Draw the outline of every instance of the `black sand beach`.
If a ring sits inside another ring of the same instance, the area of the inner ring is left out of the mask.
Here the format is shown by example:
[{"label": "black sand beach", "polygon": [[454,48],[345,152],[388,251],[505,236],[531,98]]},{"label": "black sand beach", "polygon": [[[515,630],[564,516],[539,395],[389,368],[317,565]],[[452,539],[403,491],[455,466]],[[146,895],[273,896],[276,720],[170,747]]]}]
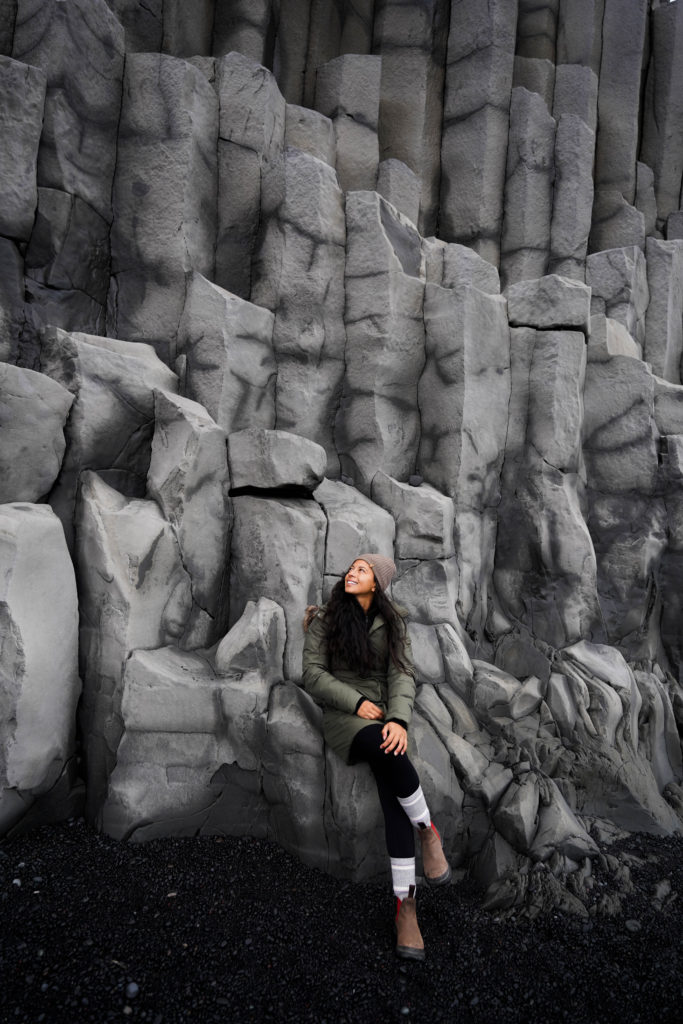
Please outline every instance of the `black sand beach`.
[{"label": "black sand beach", "polygon": [[[426,963],[402,963],[393,953],[392,921],[393,897],[384,884],[347,884],[305,867],[275,845],[247,838],[202,838],[158,840],[145,845],[120,844],[91,830],[79,819],[35,830],[0,847],[1,976],[0,1002],[2,1021],[52,1024],[136,1020],[158,1024],[269,1021],[351,1024],[400,1021],[496,1022],[507,1024],[680,1022],[683,1012],[683,903],[683,838],[628,837],[620,846],[632,855],[632,893],[622,893],[622,914],[583,919],[557,911],[532,920],[503,920],[481,909],[482,895],[466,879],[440,892],[419,888],[418,911],[427,950]],[[596,900],[605,895],[614,877],[596,867]],[[658,886],[663,908],[653,902]]]}]

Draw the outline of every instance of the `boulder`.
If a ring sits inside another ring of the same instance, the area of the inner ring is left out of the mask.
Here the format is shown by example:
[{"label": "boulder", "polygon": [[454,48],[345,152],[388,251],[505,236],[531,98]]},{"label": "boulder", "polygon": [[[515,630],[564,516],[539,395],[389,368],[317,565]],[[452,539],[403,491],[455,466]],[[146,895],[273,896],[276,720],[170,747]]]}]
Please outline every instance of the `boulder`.
[{"label": "boulder", "polygon": [[547,861],[556,851],[576,862],[582,862],[584,858],[596,856],[598,852],[597,846],[577,819],[553,781],[547,780],[549,788],[549,801],[540,803],[538,817],[538,828],[530,850],[531,857],[536,861]]},{"label": "boulder", "polygon": [[340,481],[324,479],[312,494],[324,512],[327,520],[327,528],[325,546],[325,573],[337,576],[343,575],[359,552],[377,552],[393,559],[394,551],[395,523],[392,516],[379,505],[371,501],[357,490]]},{"label": "boulder", "polygon": [[448,623],[457,628],[458,570],[457,560],[452,557],[446,559],[410,560],[399,560],[397,566],[398,574],[392,585],[393,600],[407,610],[410,620],[429,625],[435,625],[441,623]]},{"label": "boulder", "polygon": [[48,494],[60,470],[66,445],[64,429],[74,397],[69,391],[45,375],[5,363],[0,363],[0,431],[3,446],[0,450],[0,504],[12,502],[36,502]]},{"label": "boulder", "polygon": [[118,471],[118,485],[131,495],[143,496],[151,451],[151,440],[154,427],[154,389],[159,388],[171,392],[177,390],[177,378],[157,357],[150,346],[78,333],[68,333],[56,328],[47,328],[42,337],[41,364],[42,371],[66,389],[75,397],[65,432],[67,447],[61,474],[50,496],[50,501],[61,520],[70,548],[73,542],[73,515],[79,476],[83,469]]},{"label": "boulder", "polygon": [[261,598],[256,602],[247,602],[243,615],[217,646],[214,653],[214,663],[217,674],[233,678],[256,672],[269,684],[282,681],[286,628],[284,613],[280,606],[267,598]]},{"label": "boulder", "polygon": [[42,128],[47,79],[43,70],[0,55],[0,130],[3,140],[0,156],[0,235],[26,242],[31,235],[37,202],[37,185],[36,176],[38,151]]},{"label": "boulder", "polygon": [[511,327],[528,326],[543,330],[562,328],[579,330],[588,335],[590,328],[591,296],[590,288],[581,282],[556,275],[547,275],[538,279],[522,281],[510,285],[506,288],[505,295],[508,305],[508,316]]},{"label": "boulder", "polygon": [[116,838],[140,841],[164,835],[210,833],[242,834],[248,820],[251,834],[263,835],[267,806],[255,781],[260,765],[271,685],[254,671],[234,680],[216,674],[204,656],[167,646],[158,650],[133,652],[125,666],[121,704],[122,735],[101,813],[102,829]]},{"label": "boulder", "polygon": [[155,427],[147,483],[148,495],[156,500],[165,517],[175,529],[183,565],[190,577],[194,602],[210,620],[210,627],[201,643],[209,643],[222,634],[227,623],[227,577],[231,516],[228,494],[230,485],[225,435],[202,407],[196,403],[168,392],[154,390]]},{"label": "boulder", "polygon": [[314,491],[323,480],[326,461],[324,449],[314,442],[283,430],[270,430],[255,427],[231,433],[228,438],[229,461],[233,491],[245,488],[269,489],[288,488],[301,488],[310,492]]},{"label": "boulder", "polygon": [[0,669],[0,688],[2,692],[2,717],[0,721],[0,834],[5,834],[38,798],[50,791],[75,753],[75,715],[81,687],[78,671],[78,601],[75,576],[60,523],[47,505],[12,503],[0,506],[0,641],[3,653]]},{"label": "boulder", "polygon": [[226,434],[252,427],[272,428],[275,424],[274,393],[276,367],[272,347],[273,315],[269,311],[229,293],[198,274],[192,274],[189,279],[179,334],[179,348],[187,362],[185,390],[188,396],[202,405]]},{"label": "boulder", "polygon": [[112,216],[112,181],[120,154],[117,143],[124,63],[124,30],[104,0],[48,0],[44,3],[33,0],[20,0],[14,35],[12,56],[24,64],[42,69],[47,78],[44,119],[38,156],[38,184],[76,195],[110,224]]},{"label": "boulder", "polygon": [[388,511],[396,522],[396,538],[395,545],[396,557],[404,559],[424,559],[447,558],[455,553],[453,537],[454,519],[454,501],[425,482],[416,487],[395,480],[379,470],[372,480],[371,491],[372,500]]}]

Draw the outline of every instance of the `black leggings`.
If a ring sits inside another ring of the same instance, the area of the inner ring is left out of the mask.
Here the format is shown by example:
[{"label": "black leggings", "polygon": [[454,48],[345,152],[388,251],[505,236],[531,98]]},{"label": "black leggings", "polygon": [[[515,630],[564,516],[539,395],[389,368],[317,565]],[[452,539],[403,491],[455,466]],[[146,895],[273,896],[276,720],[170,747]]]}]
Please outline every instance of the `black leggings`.
[{"label": "black leggings", "polygon": [[382,740],[382,724],[374,723],[365,727],[356,734],[350,748],[351,763],[366,761],[373,772],[384,817],[387,849],[390,857],[408,858],[415,856],[415,844],[413,826],[396,798],[411,796],[420,786],[417,772],[406,754],[385,753],[380,747]]}]

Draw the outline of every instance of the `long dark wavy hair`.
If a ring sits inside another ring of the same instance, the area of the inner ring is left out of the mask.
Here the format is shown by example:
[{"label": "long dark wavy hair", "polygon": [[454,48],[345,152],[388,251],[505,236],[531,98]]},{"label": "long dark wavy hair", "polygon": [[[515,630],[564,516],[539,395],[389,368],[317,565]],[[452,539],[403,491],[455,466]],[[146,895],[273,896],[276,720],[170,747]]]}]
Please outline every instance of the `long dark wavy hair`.
[{"label": "long dark wavy hair", "polygon": [[[334,666],[340,662],[348,664],[349,668],[362,677],[370,675],[373,670],[383,668],[377,664],[370,643],[365,614],[355,596],[345,592],[345,574],[334,587],[326,607],[325,625],[327,630],[328,652],[330,669],[334,672]],[[395,607],[375,579],[376,585],[372,606],[375,612],[382,616],[386,624],[390,660],[399,671],[411,672],[410,666],[403,660],[406,627]]]}]

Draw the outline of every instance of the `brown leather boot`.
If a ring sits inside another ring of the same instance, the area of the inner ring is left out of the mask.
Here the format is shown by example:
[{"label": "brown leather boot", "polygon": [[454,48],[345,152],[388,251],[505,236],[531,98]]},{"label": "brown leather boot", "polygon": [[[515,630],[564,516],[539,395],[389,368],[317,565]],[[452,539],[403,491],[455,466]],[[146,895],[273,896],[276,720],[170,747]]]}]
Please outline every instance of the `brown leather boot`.
[{"label": "brown leather boot", "polygon": [[419,830],[422,852],[422,862],[425,881],[432,886],[444,885],[450,882],[452,874],[451,869],[443,852],[440,835],[433,824],[429,827],[421,824]]},{"label": "brown leather boot", "polygon": [[396,955],[402,958],[421,961],[425,959],[424,945],[418,924],[416,913],[415,886],[411,885],[409,889],[409,895],[402,900],[397,899],[397,912],[395,925],[396,933]]}]

